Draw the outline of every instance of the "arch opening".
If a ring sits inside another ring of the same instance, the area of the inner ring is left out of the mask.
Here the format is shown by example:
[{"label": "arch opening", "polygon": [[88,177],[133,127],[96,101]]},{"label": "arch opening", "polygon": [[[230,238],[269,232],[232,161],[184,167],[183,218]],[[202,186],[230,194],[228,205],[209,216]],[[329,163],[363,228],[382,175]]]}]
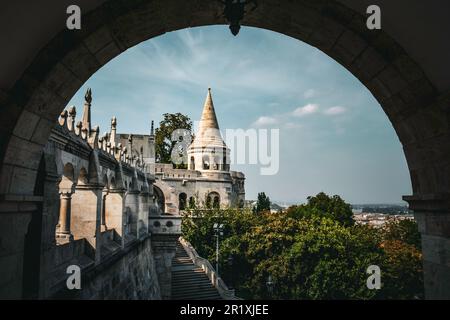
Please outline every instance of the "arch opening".
[{"label": "arch opening", "polygon": [[[447,117],[438,101],[438,93],[421,69],[395,41],[382,31],[374,35],[359,26],[362,18],[336,1],[323,2],[312,8],[301,3],[282,1],[282,5],[265,4],[254,14],[245,18],[244,24],[280,32],[306,42],[328,54],[351,72],[366,85],[380,103],[394,127],[403,146],[409,167],[414,195],[408,200],[420,219],[426,220],[425,212],[449,212],[448,195],[450,188],[449,134]],[[156,21],[147,13],[134,21],[133,12],[154,12],[149,3],[134,7],[125,5],[121,12],[111,12],[112,20],[102,21],[87,25],[81,38],[61,50],[57,40],[48,44],[10,92],[23,92],[23,96],[9,95],[2,112],[2,119],[10,118],[13,125],[5,130],[5,142],[1,148],[2,162],[1,179],[7,182],[2,188],[1,194],[34,196],[34,182],[38,174],[38,161],[26,161],[40,158],[41,150],[51,131],[53,124],[65,103],[87,78],[108,61],[133,45],[164,32],[186,27],[224,23],[217,13],[221,7],[213,3],[197,7],[180,1],[174,16],[184,17],[183,12],[191,12],[191,21],[172,20]],[[31,112],[35,120],[34,136],[20,133],[23,122]],[[423,231],[442,238],[447,238],[448,222],[442,221],[442,227]],[[105,34],[103,50],[89,44],[89,39],[98,39]],[[87,53],[74,65],[70,55],[78,52]],[[79,183],[87,183],[87,172],[80,173]],[[45,74],[39,75],[35,72],[36,66],[41,66],[40,70],[46,70]],[[92,18],[107,6],[88,13]],[[23,79],[33,79],[41,85],[31,85]],[[428,264],[436,269],[439,264],[434,260]],[[348,50],[347,41],[358,43]],[[53,61],[46,61],[46,56],[58,57]],[[289,6],[289,13],[284,12],[283,5]],[[15,152],[15,150],[31,150],[31,157],[29,152]],[[407,69],[398,65],[406,61]],[[439,289],[449,296],[448,289]],[[17,105],[23,112],[15,112]],[[283,23],[288,17],[291,24]],[[18,178],[27,176],[26,182]],[[60,36],[68,36],[66,30]],[[120,27],[117,22],[123,20]],[[87,66],[80,69],[78,65]],[[348,13],[340,15],[336,12]]]}]

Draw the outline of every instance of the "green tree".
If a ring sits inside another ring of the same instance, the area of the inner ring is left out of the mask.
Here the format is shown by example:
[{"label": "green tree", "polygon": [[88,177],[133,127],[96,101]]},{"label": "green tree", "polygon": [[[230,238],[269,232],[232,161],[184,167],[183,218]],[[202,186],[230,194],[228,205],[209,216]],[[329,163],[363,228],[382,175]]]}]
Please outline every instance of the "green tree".
[{"label": "green tree", "polygon": [[329,196],[322,192],[314,196],[307,197],[307,203],[299,206],[294,206],[288,209],[287,214],[293,217],[300,218],[306,218],[316,216],[327,217],[339,222],[345,226],[350,226],[354,225],[353,214],[350,204],[347,204],[339,195]]},{"label": "green tree", "polygon": [[[307,204],[290,208],[287,212],[271,213],[265,209],[256,215],[250,209],[194,209],[189,216],[183,216],[182,227],[183,236],[196,248],[198,253],[211,261],[215,261],[215,240],[213,226],[217,222],[224,225],[224,232],[220,244],[220,256],[219,260],[222,277],[228,285],[236,289],[237,296],[247,299],[409,299],[423,297],[422,261],[420,250],[417,246],[417,229],[410,223],[395,221],[382,228],[377,228],[365,225],[350,225],[349,221],[340,219],[344,215],[328,214],[345,209],[341,197],[321,197],[323,201],[311,201]],[[369,290],[366,285],[368,275],[366,272],[369,265],[380,265],[382,286],[380,290]],[[273,283],[272,290],[266,285],[269,275]]]},{"label": "green tree", "polygon": [[260,192],[259,194],[258,192],[257,202],[254,208],[254,212],[259,213],[263,211],[270,211],[271,207],[270,197],[266,196],[265,192]]},{"label": "green tree", "polygon": [[[180,113],[171,114],[166,112],[163,116],[163,120],[160,122],[159,127],[155,131],[155,144],[156,158],[158,162],[163,163],[172,163],[171,156],[172,151],[177,141],[172,141],[172,135],[175,130],[180,129],[185,129],[192,132],[192,122],[189,117]],[[188,163],[184,163],[180,165],[176,165],[176,168],[186,168]]]},{"label": "green tree", "polygon": [[[266,221],[266,225],[253,234],[250,242],[248,255],[250,259],[255,259],[254,274],[249,284],[256,298],[293,299],[371,299],[378,293],[366,288],[366,267],[372,264],[380,264],[382,260],[382,249],[378,247],[376,239],[369,237],[360,238],[358,233],[354,233],[352,228],[347,228],[338,222],[327,217],[315,217],[301,220],[280,216],[271,222]],[[269,274],[273,280],[273,292],[269,294],[266,282]]]},{"label": "green tree", "polygon": [[383,236],[385,240],[399,240],[407,244],[413,245],[419,250],[421,250],[421,236],[418,227],[417,223],[413,220],[398,220],[394,219],[386,223],[383,227]]},{"label": "green tree", "polygon": [[387,299],[423,299],[424,295],[423,270],[422,263],[422,255],[419,249],[413,245],[404,242],[400,240],[385,240],[381,245],[385,253],[385,259],[380,267],[382,271],[382,288],[380,294],[380,298]]}]

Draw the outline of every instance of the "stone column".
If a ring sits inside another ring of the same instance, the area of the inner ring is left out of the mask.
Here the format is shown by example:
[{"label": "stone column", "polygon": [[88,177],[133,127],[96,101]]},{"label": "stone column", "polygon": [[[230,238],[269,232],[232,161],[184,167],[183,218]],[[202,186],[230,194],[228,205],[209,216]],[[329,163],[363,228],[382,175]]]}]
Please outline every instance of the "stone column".
[{"label": "stone column", "polygon": [[158,280],[160,287],[161,298],[164,300],[168,300],[171,299],[172,266],[172,260],[175,255],[176,251],[176,247],[179,235],[161,234],[152,234],[151,238],[152,242],[152,248],[154,257],[156,272],[158,276]]},{"label": "stone column", "polygon": [[139,195],[139,207],[138,228],[138,238],[140,239],[147,236],[149,232],[148,229],[148,220],[149,216],[150,204],[149,193],[147,192],[141,192]]},{"label": "stone column", "polygon": [[410,209],[414,210],[414,217],[418,224],[422,239],[422,246],[425,294],[425,299],[450,299],[450,194],[442,194],[436,195],[422,195],[406,196],[402,198],[409,203]]},{"label": "stone column", "polygon": [[124,246],[125,233],[124,226],[126,217],[125,214],[125,196],[126,190],[122,188],[113,188],[115,189],[110,189],[108,195],[105,199],[105,223],[108,228],[116,230],[114,236],[119,238],[123,248]]},{"label": "stone column", "polygon": [[102,195],[103,185],[93,183],[95,184],[85,184],[77,185],[75,192],[72,196],[71,230],[75,240],[85,238],[95,252],[95,261],[99,264],[101,255],[100,254],[101,243],[100,230],[102,203]]},{"label": "stone column", "polygon": [[60,193],[60,199],[59,222],[59,229],[56,235],[59,243],[67,242],[73,240],[73,236],[71,233],[70,225],[71,217],[71,203],[72,191],[64,191]]},{"label": "stone column", "polygon": [[139,209],[139,196],[140,192],[136,190],[132,190],[127,192],[125,201],[125,205],[128,209],[131,215],[130,226],[130,235],[133,237],[137,238],[138,236],[138,231]]},{"label": "stone column", "polygon": [[101,232],[105,231],[107,230],[106,219],[106,202],[109,191],[110,190],[104,189],[102,193],[102,198],[101,217]]}]

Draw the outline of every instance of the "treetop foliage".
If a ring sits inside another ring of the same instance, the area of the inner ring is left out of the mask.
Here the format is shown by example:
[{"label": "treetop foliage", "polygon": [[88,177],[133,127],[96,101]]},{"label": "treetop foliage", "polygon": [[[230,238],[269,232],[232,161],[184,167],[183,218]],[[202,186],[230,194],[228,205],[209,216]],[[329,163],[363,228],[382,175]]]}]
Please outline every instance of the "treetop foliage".
[{"label": "treetop foliage", "polygon": [[164,163],[172,163],[171,158],[172,149],[173,149],[177,141],[172,141],[172,134],[175,130],[180,129],[184,129],[192,131],[192,123],[191,119],[187,116],[180,113],[170,114],[172,113],[164,113],[163,116],[163,120],[159,122],[159,127],[155,131],[155,146],[156,156],[157,162]]},{"label": "treetop foliage", "polygon": [[[422,298],[423,293],[422,264],[420,248],[420,237],[415,222],[392,221],[382,228],[376,228],[365,225],[355,225],[349,214],[350,207],[338,196],[330,197],[322,193],[314,197],[310,197],[307,204],[290,208],[284,212],[272,213],[264,209],[257,214],[249,209],[229,209],[193,210],[190,215],[183,218],[182,229],[183,235],[195,247],[199,254],[213,262],[215,258],[215,238],[212,224],[219,223],[224,224],[224,233],[220,243],[220,264],[221,276],[229,286],[235,288],[238,296],[249,299],[400,299]],[[378,265],[382,271],[382,288],[378,290],[369,290],[366,285],[368,275],[366,271],[369,265]],[[270,274],[273,284],[272,288],[268,288],[267,281]]]}]

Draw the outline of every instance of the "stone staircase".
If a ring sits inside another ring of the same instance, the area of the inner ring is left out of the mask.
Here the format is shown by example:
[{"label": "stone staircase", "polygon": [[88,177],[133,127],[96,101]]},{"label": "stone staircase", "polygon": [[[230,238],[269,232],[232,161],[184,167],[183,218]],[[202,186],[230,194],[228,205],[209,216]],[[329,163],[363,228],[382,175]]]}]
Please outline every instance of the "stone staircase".
[{"label": "stone staircase", "polygon": [[172,261],[172,300],[218,300],[222,299],[217,290],[212,284],[208,277],[202,269],[196,266],[186,252],[179,241],[177,244],[176,254]]}]

